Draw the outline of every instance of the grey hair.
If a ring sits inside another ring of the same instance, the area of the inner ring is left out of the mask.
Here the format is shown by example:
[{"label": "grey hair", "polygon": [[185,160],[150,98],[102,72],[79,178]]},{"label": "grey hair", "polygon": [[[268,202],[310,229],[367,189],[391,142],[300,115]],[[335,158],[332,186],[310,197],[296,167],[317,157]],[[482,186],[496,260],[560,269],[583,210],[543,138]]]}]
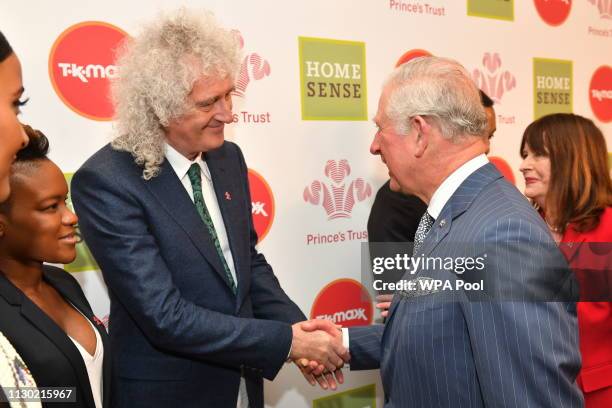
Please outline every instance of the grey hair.
[{"label": "grey hair", "polygon": [[181,8],[174,12],[160,15],[156,20],[146,25],[140,35],[126,42],[122,49],[118,60],[119,76],[112,84],[111,90],[116,112],[116,136],[111,144],[115,149],[130,152],[138,165],[143,167],[143,178],[147,180],[158,175],[165,156],[164,142],[165,138],[164,128],[191,108],[186,102],[195,82],[202,76],[235,77],[240,64],[240,54],[239,39],[235,33],[220,26],[212,13],[202,10],[192,10]]},{"label": "grey hair", "polygon": [[403,134],[410,131],[410,118],[418,115],[430,118],[440,130],[443,136],[454,142],[458,142],[462,135],[471,135],[483,137],[487,126],[487,117],[481,102],[479,91],[464,67],[456,61],[450,59],[430,56],[414,59],[396,68],[388,78],[385,87],[391,87],[385,114],[396,126],[396,131]]}]

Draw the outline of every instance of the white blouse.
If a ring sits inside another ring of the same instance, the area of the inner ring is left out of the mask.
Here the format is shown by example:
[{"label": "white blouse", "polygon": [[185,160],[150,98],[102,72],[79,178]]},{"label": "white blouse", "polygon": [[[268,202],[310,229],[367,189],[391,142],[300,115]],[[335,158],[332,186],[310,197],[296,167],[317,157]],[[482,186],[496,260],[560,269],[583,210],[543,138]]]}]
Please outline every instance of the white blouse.
[{"label": "white blouse", "polygon": [[[76,340],[69,336],[69,337],[75,345],[82,357],[86,367],[96,408],[102,408],[103,372],[103,361],[104,351],[101,337],[98,331],[87,317],[84,316],[94,332],[96,337],[96,345],[94,355],[92,355],[79,344]],[[76,307],[75,309],[80,312]]]}]

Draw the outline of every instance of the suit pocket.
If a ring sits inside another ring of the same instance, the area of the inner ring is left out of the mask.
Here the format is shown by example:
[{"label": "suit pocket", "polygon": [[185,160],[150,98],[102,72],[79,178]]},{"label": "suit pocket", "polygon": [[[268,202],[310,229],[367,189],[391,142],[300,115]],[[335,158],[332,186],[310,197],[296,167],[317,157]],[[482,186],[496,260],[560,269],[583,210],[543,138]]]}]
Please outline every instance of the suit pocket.
[{"label": "suit pocket", "polygon": [[580,372],[580,382],[584,392],[590,392],[602,389],[607,387],[612,386],[612,362],[584,369]]}]

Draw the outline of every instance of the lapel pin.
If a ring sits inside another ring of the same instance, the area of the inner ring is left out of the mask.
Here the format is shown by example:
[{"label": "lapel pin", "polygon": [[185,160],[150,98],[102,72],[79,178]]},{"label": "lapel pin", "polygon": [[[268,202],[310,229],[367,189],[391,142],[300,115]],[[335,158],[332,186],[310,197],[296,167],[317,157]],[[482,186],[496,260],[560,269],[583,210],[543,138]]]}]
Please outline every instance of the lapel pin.
[{"label": "lapel pin", "polygon": [[231,194],[230,193],[226,191],[224,194],[226,200],[230,201],[231,200],[232,200]]},{"label": "lapel pin", "polygon": [[103,321],[96,316],[94,314],[93,319],[94,323],[98,326],[104,327],[104,328],[106,327]]},{"label": "lapel pin", "polygon": [[442,219],[439,224],[440,229],[441,228],[445,226],[446,222],[446,220],[444,219]]}]

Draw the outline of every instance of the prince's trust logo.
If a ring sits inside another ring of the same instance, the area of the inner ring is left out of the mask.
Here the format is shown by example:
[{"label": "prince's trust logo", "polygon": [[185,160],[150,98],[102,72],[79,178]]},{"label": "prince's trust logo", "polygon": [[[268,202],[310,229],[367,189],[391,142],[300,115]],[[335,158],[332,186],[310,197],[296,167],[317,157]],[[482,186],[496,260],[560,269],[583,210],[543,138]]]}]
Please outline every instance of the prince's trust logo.
[{"label": "prince's trust logo", "polygon": [[320,205],[324,208],[329,220],[340,218],[350,218],[354,206],[356,202],[361,202],[371,196],[372,192],[371,185],[362,178],[353,179],[349,184],[347,178],[351,172],[350,166],[346,158],[338,161],[334,160],[328,160],[324,169],[324,173],[330,182],[315,180],[304,189],[303,197],[304,201],[314,205]]},{"label": "prince's trust logo", "polygon": [[506,70],[502,71],[501,67],[502,63],[501,59],[498,53],[494,53],[486,52],[483,57],[482,64],[484,69],[473,69],[472,77],[476,84],[481,89],[499,105],[505,92],[512,90],[516,87],[516,80],[513,74]]},{"label": "prince's trust logo", "polygon": [[[269,62],[263,58],[257,53],[248,53],[244,58],[242,62],[241,67],[236,84],[236,88],[234,94],[241,97],[244,97],[247,88],[251,80],[258,81],[270,76],[271,70]],[[234,29],[234,34],[238,37],[240,45],[240,49],[244,49],[244,40],[240,32]]]},{"label": "prince's trust logo", "polygon": [[[498,52],[486,52],[482,59],[482,68],[477,68],[472,71],[472,77],[477,86],[489,96],[497,105],[501,105],[504,95],[515,88],[517,83],[514,75],[509,71],[502,68],[502,60]],[[512,124],[516,123],[516,119],[514,115],[501,114],[496,106],[497,114],[497,123],[502,124]]]},{"label": "prince's trust logo", "polygon": [[602,19],[612,19],[612,0],[587,0],[594,6],[596,6]]},{"label": "prince's trust logo", "polygon": [[594,11],[597,10],[599,14],[599,21],[597,22],[598,26],[594,27],[589,25],[588,30],[588,34],[595,36],[611,38],[612,40],[612,0],[585,0],[591,4]]},{"label": "prince's trust logo", "polygon": [[431,1],[427,2],[416,2],[413,0],[408,1],[398,0],[388,0],[388,9],[395,12],[399,12],[414,15],[426,15],[439,17],[443,17],[447,15],[445,7],[443,5],[431,4]]},{"label": "prince's trust logo", "polygon": [[[247,53],[242,62],[240,70],[237,78],[233,95],[243,98],[246,97],[247,88],[256,81],[260,81],[270,76],[271,72],[271,68],[270,63],[256,52]],[[245,109],[242,109],[233,114],[233,123],[260,124],[266,124],[271,122],[271,116],[270,112],[252,112]],[[245,40],[239,30],[233,30],[234,35],[239,39],[240,49],[244,49]]]}]

